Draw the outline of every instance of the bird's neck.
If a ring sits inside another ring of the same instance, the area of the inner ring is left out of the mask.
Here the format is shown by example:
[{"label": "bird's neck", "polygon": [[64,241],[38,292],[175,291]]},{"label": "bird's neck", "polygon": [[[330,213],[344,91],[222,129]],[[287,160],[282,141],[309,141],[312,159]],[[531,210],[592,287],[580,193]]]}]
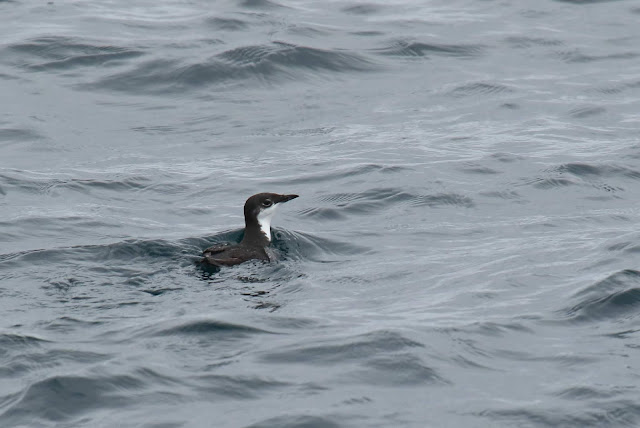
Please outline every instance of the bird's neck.
[{"label": "bird's neck", "polygon": [[242,244],[253,245],[257,245],[268,246],[271,240],[270,221],[264,222],[266,221],[259,222],[256,220],[254,221],[245,221],[245,229]]}]

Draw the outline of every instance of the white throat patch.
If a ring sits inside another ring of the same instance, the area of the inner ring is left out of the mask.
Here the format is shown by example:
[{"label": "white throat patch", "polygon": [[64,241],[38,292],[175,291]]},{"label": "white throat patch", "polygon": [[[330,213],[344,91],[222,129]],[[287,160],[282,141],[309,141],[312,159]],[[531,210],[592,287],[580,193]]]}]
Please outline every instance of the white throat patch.
[{"label": "white throat patch", "polygon": [[275,204],[270,207],[262,209],[257,217],[258,222],[262,232],[264,233],[268,240],[271,241],[271,221],[275,213],[278,204]]}]

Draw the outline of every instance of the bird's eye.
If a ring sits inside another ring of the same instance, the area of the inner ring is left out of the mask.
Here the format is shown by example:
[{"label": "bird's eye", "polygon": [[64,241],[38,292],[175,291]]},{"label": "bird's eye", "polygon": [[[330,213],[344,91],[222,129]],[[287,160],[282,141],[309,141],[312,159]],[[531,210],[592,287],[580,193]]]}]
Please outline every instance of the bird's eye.
[{"label": "bird's eye", "polygon": [[270,200],[272,199],[264,199],[266,200],[262,201],[262,205],[265,207],[269,207],[274,203]]}]

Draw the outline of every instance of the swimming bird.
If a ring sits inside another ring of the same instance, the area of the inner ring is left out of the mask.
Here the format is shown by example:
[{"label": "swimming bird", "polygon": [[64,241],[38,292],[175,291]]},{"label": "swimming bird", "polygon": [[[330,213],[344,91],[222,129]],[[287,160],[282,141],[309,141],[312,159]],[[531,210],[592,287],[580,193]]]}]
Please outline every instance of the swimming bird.
[{"label": "swimming bird", "polygon": [[213,246],[204,250],[202,262],[217,266],[233,266],[251,260],[258,260],[271,261],[267,249],[271,241],[271,221],[279,204],[289,201],[299,196],[294,194],[286,195],[271,193],[258,193],[248,198],[244,206],[245,227],[243,240],[237,245],[222,244]]}]

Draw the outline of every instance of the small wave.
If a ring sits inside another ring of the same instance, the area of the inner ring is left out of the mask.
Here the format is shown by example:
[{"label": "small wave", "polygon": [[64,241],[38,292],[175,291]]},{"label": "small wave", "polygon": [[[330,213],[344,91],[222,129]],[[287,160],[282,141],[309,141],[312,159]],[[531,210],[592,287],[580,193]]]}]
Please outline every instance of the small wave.
[{"label": "small wave", "polygon": [[46,138],[36,131],[31,129],[11,128],[4,128],[0,130],[0,141],[7,142],[20,142],[38,140]]},{"label": "small wave", "polygon": [[282,42],[274,42],[269,45],[247,46],[225,51],[217,56],[238,65],[255,67],[264,64],[269,64],[305,68],[316,70],[327,70],[336,72],[353,71],[367,71],[372,69],[373,64],[358,55],[334,50],[333,51],[295,45]]},{"label": "small wave", "polygon": [[[150,262],[155,262],[169,258],[175,260],[186,257],[190,252],[194,252],[194,248],[187,244],[175,243],[163,240],[138,240],[132,239],[111,244],[99,245],[88,245],[46,249],[38,249],[12,253],[0,254],[0,265],[31,265],[36,264],[41,265],[59,262],[70,263],[82,263],[86,261],[99,262],[102,266],[107,265],[112,261],[141,261],[146,259]],[[75,285],[76,278],[64,278],[64,284],[55,279],[51,279],[50,283],[57,287],[67,288]],[[123,274],[131,275],[131,271],[122,270]]]},{"label": "small wave", "polygon": [[496,426],[504,426],[559,427],[601,427],[605,426],[618,427],[636,427],[640,419],[640,406],[627,400],[599,402],[597,406],[589,406],[588,410],[581,411],[577,413],[568,411],[566,407],[548,408],[540,409],[538,405],[532,408],[520,407],[505,409],[493,409],[476,412],[476,415],[491,419]]},{"label": "small wave", "polygon": [[[336,213],[335,216],[345,213],[350,214],[369,214],[373,211],[389,208],[396,204],[408,204],[414,206],[426,206],[430,207],[455,206],[469,208],[474,206],[473,200],[466,196],[454,193],[421,194],[417,194],[400,189],[392,188],[378,188],[359,193],[337,193],[322,197],[320,201],[333,203],[338,207],[334,209]],[[317,211],[311,210],[305,214],[315,216]],[[328,208],[323,208],[327,213]]]},{"label": "small wave", "polygon": [[516,48],[528,48],[532,46],[558,46],[564,44],[561,40],[542,38],[537,37],[517,36],[506,37],[506,42],[512,46]]},{"label": "small wave", "polygon": [[572,51],[558,52],[557,55],[564,61],[570,63],[586,63],[598,61],[623,60],[636,59],[640,54],[635,52],[631,52],[617,53],[605,55],[588,55],[584,54],[578,50],[574,50]]},{"label": "small wave", "polygon": [[21,352],[19,358],[14,358],[0,366],[0,376],[5,377],[17,377],[24,376],[37,370],[42,370],[45,368],[55,368],[67,363],[92,364],[99,363],[108,360],[111,356],[103,353],[58,349],[52,349],[52,350],[27,353]]},{"label": "small wave", "polygon": [[135,190],[152,191],[160,193],[174,192],[184,190],[185,187],[171,183],[163,184],[156,184],[152,185],[152,181],[148,177],[142,176],[128,176],[108,178],[79,178],[71,177],[61,174],[55,177],[46,177],[30,176],[21,171],[16,171],[13,173],[8,173],[0,174],[0,184],[4,184],[9,189],[31,193],[46,194],[52,194],[57,195],[59,191],[68,190],[84,193],[89,193],[94,190],[106,190],[116,192]]},{"label": "small wave", "polygon": [[561,165],[557,169],[558,172],[567,172],[580,177],[596,176],[613,177],[621,177],[630,178],[635,180],[640,179],[640,171],[630,167],[620,165],[602,164],[594,165],[596,164],[574,163],[569,163]]},{"label": "small wave", "polygon": [[611,390],[601,389],[597,389],[591,386],[575,386],[566,388],[554,394],[560,398],[581,401],[592,399],[601,399],[610,398],[620,394],[622,392],[618,388],[614,388]]},{"label": "small wave", "polygon": [[225,18],[215,17],[206,20],[206,24],[216,29],[222,30],[233,31],[238,31],[246,29],[250,25],[246,22],[238,19],[229,18]]},{"label": "small wave", "polygon": [[268,363],[287,364],[293,363],[306,364],[335,364],[347,361],[365,361],[388,352],[394,352],[414,348],[421,348],[425,346],[409,339],[396,332],[388,331],[378,331],[339,340],[335,339],[324,344],[316,344],[309,346],[304,345],[291,347],[286,350],[271,351],[263,353],[261,360]]},{"label": "small wave", "polygon": [[536,178],[527,182],[527,184],[530,184],[539,189],[550,189],[562,187],[566,187],[576,185],[579,183],[567,178],[562,178],[548,177],[546,178]]},{"label": "small wave", "polygon": [[511,93],[515,91],[509,87],[504,85],[480,82],[472,83],[459,86],[450,91],[449,94],[455,97],[477,96],[482,95],[509,93]]},{"label": "small wave", "polygon": [[223,52],[197,63],[186,64],[173,60],[151,60],[140,64],[132,70],[115,74],[90,84],[80,86],[89,89],[107,89],[137,93],[169,93],[194,89],[226,82],[253,79],[260,83],[287,80],[305,79],[305,73],[320,73],[365,72],[377,69],[375,64],[357,54],[338,50],[327,50],[295,45],[282,42],[273,42],[269,44],[238,47]]},{"label": "small wave", "polygon": [[368,361],[364,364],[365,368],[354,373],[350,377],[369,385],[399,386],[410,385],[433,384],[446,384],[450,383],[438,374],[436,370],[425,365],[417,356],[409,354],[395,354],[391,356],[375,358]]},{"label": "small wave", "polygon": [[609,2],[620,1],[618,0],[556,0],[554,1],[565,3],[569,3],[579,5],[584,5],[598,3]]},{"label": "small wave", "polygon": [[219,399],[256,399],[270,390],[279,389],[292,385],[288,383],[251,376],[232,376],[209,374],[202,374],[193,379],[194,389],[204,396],[208,396]]},{"label": "small wave", "polygon": [[490,175],[500,174],[501,172],[494,169],[478,164],[474,164],[470,163],[460,168],[461,171],[467,173],[471,174]]},{"label": "small wave", "polygon": [[522,160],[523,159],[521,156],[510,153],[495,153],[491,155],[491,158],[504,163],[511,163]]},{"label": "small wave", "polygon": [[341,428],[346,426],[332,418],[310,415],[289,415],[270,418],[247,426],[244,428],[271,428],[275,427],[284,428]]},{"label": "small wave", "polygon": [[367,253],[370,249],[362,246],[319,237],[307,233],[286,231],[285,230],[275,229],[273,236],[274,237],[273,244],[283,255],[285,259],[301,260],[326,261],[326,257],[357,255]]},{"label": "small wave", "polygon": [[240,338],[255,334],[276,334],[272,332],[247,325],[237,324],[216,320],[196,320],[182,323],[178,325],[169,327],[164,327],[154,333],[154,336],[192,335],[201,335],[214,337],[227,336],[231,336],[235,338]]},{"label": "small wave", "polygon": [[23,335],[7,333],[2,333],[4,334],[0,334],[0,355],[5,354],[13,349],[20,349],[30,347],[37,347],[44,343],[48,342],[46,340],[32,336]]},{"label": "small wave", "polygon": [[252,9],[275,9],[283,8],[287,7],[276,2],[268,0],[243,0],[240,2],[240,6],[245,8]]},{"label": "small wave", "polygon": [[10,406],[2,415],[4,423],[21,425],[23,421],[33,421],[34,418],[46,421],[57,422],[68,420],[97,408],[123,408],[132,404],[132,400],[122,393],[127,390],[139,390],[145,385],[139,378],[129,376],[90,377],[67,375],[55,375],[42,380],[34,382],[28,386],[18,400]]},{"label": "small wave", "polygon": [[613,274],[601,281],[589,286],[575,295],[579,303],[558,312],[565,318],[577,322],[596,321],[608,319],[634,318],[640,308],[640,271],[628,269]]},{"label": "small wave", "polygon": [[447,44],[427,43],[403,40],[398,40],[390,43],[389,46],[373,50],[374,53],[378,53],[384,55],[414,57],[427,57],[430,55],[441,55],[466,58],[467,57],[476,57],[483,53],[484,47],[477,45],[461,45]]},{"label": "small wave", "polygon": [[600,115],[606,113],[607,110],[603,107],[595,106],[590,107],[583,107],[574,109],[569,112],[569,115],[575,118],[579,118],[580,119]]},{"label": "small wave", "polygon": [[[396,165],[368,164],[361,165],[351,165],[341,168],[332,168],[330,172],[316,173],[305,175],[295,177],[295,183],[316,183],[326,181],[339,181],[344,178],[374,173],[389,174],[401,172],[410,170],[410,168]],[[270,183],[274,184],[291,184],[291,179],[285,180],[275,180]]]},{"label": "small wave", "polygon": [[379,4],[367,3],[359,4],[342,8],[342,11],[346,13],[358,15],[371,15],[380,12],[383,8],[383,6]]},{"label": "small wave", "polygon": [[[128,48],[116,46],[85,43],[80,42],[73,38],[52,36],[39,38],[23,43],[10,45],[6,48],[10,53],[17,54],[15,61],[23,67],[33,71],[67,70],[79,67],[96,66],[106,66],[118,64],[124,60],[142,56],[144,52]],[[29,56],[40,61],[28,60]]]}]

